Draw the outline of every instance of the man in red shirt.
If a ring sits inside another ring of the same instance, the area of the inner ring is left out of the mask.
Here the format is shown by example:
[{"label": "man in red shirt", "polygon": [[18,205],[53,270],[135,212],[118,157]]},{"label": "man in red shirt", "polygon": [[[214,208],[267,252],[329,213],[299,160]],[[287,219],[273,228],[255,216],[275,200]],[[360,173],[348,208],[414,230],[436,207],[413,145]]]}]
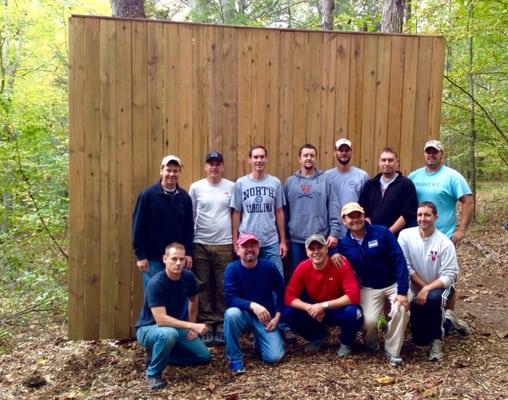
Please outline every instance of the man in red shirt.
[{"label": "man in red shirt", "polygon": [[299,334],[309,341],[304,350],[308,353],[317,352],[328,338],[327,326],[341,326],[340,346],[337,353],[340,357],[351,355],[351,346],[363,322],[363,316],[359,306],[360,294],[359,284],[348,261],[344,260],[342,267],[336,267],[331,261],[327,253],[326,239],[320,235],[315,234],[308,237],[305,243],[306,253],[309,258],[298,265],[286,289],[284,317],[286,322],[294,332]]}]

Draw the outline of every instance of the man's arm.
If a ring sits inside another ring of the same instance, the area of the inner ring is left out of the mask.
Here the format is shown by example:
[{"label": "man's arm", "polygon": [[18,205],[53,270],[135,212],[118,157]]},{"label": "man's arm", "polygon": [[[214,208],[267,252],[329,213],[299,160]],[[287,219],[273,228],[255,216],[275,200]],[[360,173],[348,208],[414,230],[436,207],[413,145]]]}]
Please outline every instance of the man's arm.
[{"label": "man's arm", "polygon": [[411,276],[411,280],[416,283],[421,287],[420,291],[417,294],[415,299],[416,303],[420,305],[424,305],[427,300],[428,294],[431,290],[446,287],[442,280],[438,278],[431,282],[427,284],[416,272]]},{"label": "man's arm", "polygon": [[456,230],[452,236],[451,239],[457,248],[465,236],[465,232],[471,221],[473,215],[474,207],[474,199],[472,194],[461,196],[459,200],[462,204],[462,210],[460,223]]},{"label": "man's arm", "polygon": [[239,234],[239,229],[241,221],[241,212],[233,208],[232,207],[232,212],[231,216],[232,220],[232,238],[233,244],[235,251],[237,250],[236,246],[236,242],[238,238]]},{"label": "man's arm", "polygon": [[132,241],[133,247],[137,260],[136,264],[138,268],[141,272],[148,270],[148,262],[146,254],[145,245],[144,235],[145,229],[145,213],[144,211],[145,207],[142,193],[140,193],[137,199],[133,213],[132,220]]},{"label": "man's arm", "polygon": [[[151,311],[158,326],[166,326],[176,328],[186,329],[191,330],[198,335],[203,334],[206,330],[206,324],[197,323],[188,321],[183,321],[171,316],[167,314],[166,308],[163,306],[158,306],[156,307],[150,307]],[[197,306],[197,296],[194,296],[195,300]],[[189,306],[190,306],[192,298],[189,298]]]},{"label": "man's arm", "polygon": [[390,231],[394,234],[398,233],[401,230],[406,226],[406,221],[402,215],[398,217],[398,218],[389,228]]},{"label": "man's arm", "polygon": [[285,225],[284,212],[283,208],[276,208],[275,213],[276,223],[280,241],[280,255],[284,258],[287,254],[288,249],[287,248],[285,232]]}]

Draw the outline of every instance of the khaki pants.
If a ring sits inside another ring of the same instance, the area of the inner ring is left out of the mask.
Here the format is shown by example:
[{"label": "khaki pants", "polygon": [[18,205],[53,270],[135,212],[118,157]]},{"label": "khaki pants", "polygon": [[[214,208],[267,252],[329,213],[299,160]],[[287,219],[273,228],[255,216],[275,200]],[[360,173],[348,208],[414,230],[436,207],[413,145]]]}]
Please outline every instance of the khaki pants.
[{"label": "khaki pants", "polygon": [[207,245],[194,243],[193,248],[193,271],[198,283],[199,298],[198,307],[198,320],[212,326],[222,325],[224,317],[225,308],[223,275],[225,268],[233,259],[233,249],[232,245]]},{"label": "khaki pants", "polygon": [[388,287],[380,289],[376,289],[365,287],[361,287],[361,305],[363,309],[364,317],[365,343],[367,347],[373,347],[377,344],[378,336],[377,323],[387,299],[389,300],[390,306],[389,318],[385,340],[385,350],[395,356],[399,356],[404,339],[405,330],[409,321],[409,311],[399,304],[394,302],[397,294],[397,285],[396,283]]}]

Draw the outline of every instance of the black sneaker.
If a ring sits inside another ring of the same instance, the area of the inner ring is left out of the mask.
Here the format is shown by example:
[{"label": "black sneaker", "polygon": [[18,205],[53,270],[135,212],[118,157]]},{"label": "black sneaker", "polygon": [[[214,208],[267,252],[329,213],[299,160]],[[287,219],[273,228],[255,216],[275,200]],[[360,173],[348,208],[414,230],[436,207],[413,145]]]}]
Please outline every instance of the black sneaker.
[{"label": "black sneaker", "polygon": [[203,343],[204,341],[205,346],[209,347],[213,346],[214,342],[214,338],[215,338],[213,329],[209,328],[211,329],[207,329],[207,330],[202,337]]},{"label": "black sneaker", "polygon": [[215,345],[219,346],[223,346],[225,345],[225,341],[224,332],[222,327],[218,327],[215,332],[214,339]]},{"label": "black sneaker", "polygon": [[166,386],[166,382],[160,377],[162,376],[152,376],[154,377],[147,376],[146,379],[150,390],[159,390],[165,387]]},{"label": "black sneaker", "polygon": [[288,329],[288,330],[281,331],[284,341],[288,344],[295,344],[297,343],[297,339],[295,335],[292,331]]}]

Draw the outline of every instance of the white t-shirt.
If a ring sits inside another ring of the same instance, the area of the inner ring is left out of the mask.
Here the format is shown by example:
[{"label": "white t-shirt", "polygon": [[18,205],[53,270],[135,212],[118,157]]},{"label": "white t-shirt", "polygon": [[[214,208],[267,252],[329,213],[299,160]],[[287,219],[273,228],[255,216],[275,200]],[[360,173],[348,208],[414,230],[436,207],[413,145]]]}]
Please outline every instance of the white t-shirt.
[{"label": "white t-shirt", "polygon": [[194,217],[194,243],[198,243],[208,245],[226,245],[232,243],[231,210],[230,203],[234,185],[232,181],[223,178],[218,184],[212,184],[205,178],[192,183],[190,187],[189,194],[192,200]]}]

